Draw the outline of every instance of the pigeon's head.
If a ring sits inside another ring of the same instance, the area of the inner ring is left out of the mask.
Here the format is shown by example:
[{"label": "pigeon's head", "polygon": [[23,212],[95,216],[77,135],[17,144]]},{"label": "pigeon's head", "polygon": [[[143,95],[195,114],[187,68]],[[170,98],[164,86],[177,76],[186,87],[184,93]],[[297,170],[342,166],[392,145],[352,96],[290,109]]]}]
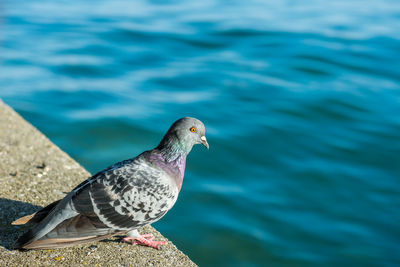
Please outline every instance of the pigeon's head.
[{"label": "pigeon's head", "polygon": [[178,120],[172,124],[167,133],[164,137],[159,146],[164,147],[164,146],[177,145],[182,147],[188,153],[192,149],[193,145],[198,144],[203,144],[208,150],[209,146],[205,136],[205,128],[203,123],[199,120],[195,118],[189,117],[185,117]]}]

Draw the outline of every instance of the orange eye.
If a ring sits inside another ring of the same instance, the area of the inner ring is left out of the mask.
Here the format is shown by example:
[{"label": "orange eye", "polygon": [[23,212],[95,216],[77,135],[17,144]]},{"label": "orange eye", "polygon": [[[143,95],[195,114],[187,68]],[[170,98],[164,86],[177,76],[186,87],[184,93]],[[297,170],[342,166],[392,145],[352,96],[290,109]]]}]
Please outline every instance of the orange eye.
[{"label": "orange eye", "polygon": [[196,132],[196,128],[195,127],[191,127],[190,130],[191,132],[195,133]]}]

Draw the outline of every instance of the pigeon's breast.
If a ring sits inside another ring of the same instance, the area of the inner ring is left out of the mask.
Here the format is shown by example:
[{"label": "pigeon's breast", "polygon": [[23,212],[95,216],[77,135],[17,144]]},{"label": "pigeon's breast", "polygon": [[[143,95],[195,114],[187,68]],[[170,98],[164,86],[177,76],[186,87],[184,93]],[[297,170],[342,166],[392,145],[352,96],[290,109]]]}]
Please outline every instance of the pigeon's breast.
[{"label": "pigeon's breast", "polygon": [[[175,203],[177,199],[179,191],[175,184],[164,170],[161,170],[148,166],[145,173],[138,172],[135,178],[129,183],[131,185],[130,190],[125,190],[122,195],[123,203],[126,209],[123,212],[127,211],[137,219],[142,221],[146,224],[152,223],[160,219]],[[151,174],[148,173],[150,170]]]},{"label": "pigeon's breast", "polygon": [[153,166],[157,169],[159,169],[165,173],[175,184],[178,188],[178,192],[181,189],[183,181],[185,169],[186,161],[186,154],[179,154],[175,157],[167,159],[160,153],[153,153],[147,156],[147,157],[152,166]]}]

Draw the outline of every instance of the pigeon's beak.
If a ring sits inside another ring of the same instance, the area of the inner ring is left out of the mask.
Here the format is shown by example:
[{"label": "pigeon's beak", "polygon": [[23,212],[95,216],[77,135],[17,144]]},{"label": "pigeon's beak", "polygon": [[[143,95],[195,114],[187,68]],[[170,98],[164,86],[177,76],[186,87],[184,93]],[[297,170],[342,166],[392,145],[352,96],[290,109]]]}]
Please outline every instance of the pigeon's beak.
[{"label": "pigeon's beak", "polygon": [[209,149],[209,145],[205,136],[201,136],[200,140],[201,138],[201,144],[203,145],[208,149]]}]

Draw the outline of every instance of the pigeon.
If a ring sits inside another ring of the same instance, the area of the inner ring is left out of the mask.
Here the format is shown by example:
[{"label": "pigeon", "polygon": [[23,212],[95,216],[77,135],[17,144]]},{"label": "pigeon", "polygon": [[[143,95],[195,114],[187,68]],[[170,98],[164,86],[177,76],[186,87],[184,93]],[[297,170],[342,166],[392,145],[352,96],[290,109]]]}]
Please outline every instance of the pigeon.
[{"label": "pigeon", "polygon": [[152,234],[140,235],[137,229],[142,226],[156,222],[166,214],[175,203],[182,186],[187,156],[195,144],[201,144],[210,149],[205,134],[204,124],[196,118],[185,117],[174,122],[156,148],[146,151],[135,157],[117,163],[99,172],[80,184],[62,199],[52,203],[37,212],[14,221],[14,225],[27,224],[35,224],[33,228],[21,236],[15,243],[14,249],[49,249],[65,247],[104,239],[116,235],[128,235],[122,240],[129,243],[143,245],[158,249],[167,242],[161,241],[155,241]]}]

